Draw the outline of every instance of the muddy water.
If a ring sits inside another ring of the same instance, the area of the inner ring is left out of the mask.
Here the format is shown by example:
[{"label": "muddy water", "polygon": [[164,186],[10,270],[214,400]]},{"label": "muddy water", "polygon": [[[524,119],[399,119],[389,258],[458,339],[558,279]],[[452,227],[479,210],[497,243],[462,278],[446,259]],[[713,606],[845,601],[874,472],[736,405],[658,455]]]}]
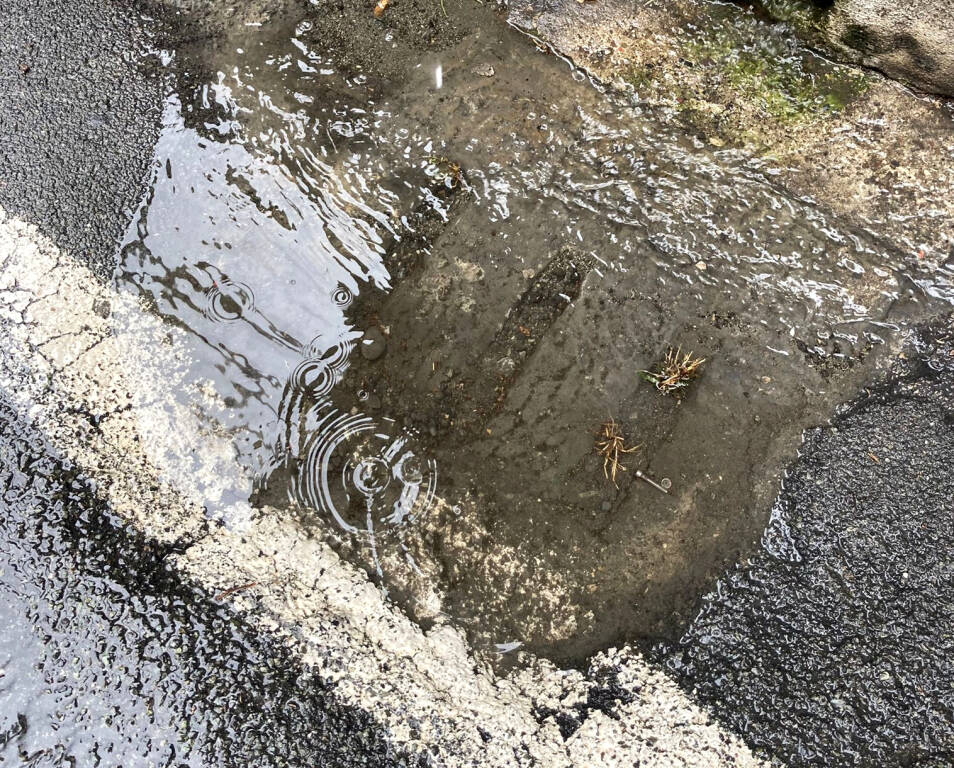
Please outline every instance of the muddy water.
[{"label": "muddy water", "polygon": [[[193,332],[188,366],[208,429],[233,435],[237,459],[253,480],[208,504],[210,515],[229,523],[229,498],[252,499],[262,515],[273,505],[295,506],[305,524],[359,563],[422,624],[446,618],[465,626],[479,650],[506,652],[523,647],[571,663],[612,642],[676,639],[715,576],[757,547],[783,466],[793,454],[804,428],[821,421],[876,375],[881,360],[896,352],[908,324],[950,305],[952,269],[843,222],[774,184],[772,168],[735,152],[717,150],[620,97],[610,95],[481,8],[467,6],[439,23],[440,40],[423,43],[397,21],[372,28],[364,55],[331,36],[320,18],[304,13],[260,26],[239,26],[217,43],[182,47],[167,56],[176,86],[169,92],[151,187],[124,240],[117,280],[167,318]],[[700,378],[679,398],[663,396],[641,378],[672,346],[706,358]],[[593,445],[601,424],[613,418],[630,448],[613,483]],[[636,476],[637,470],[671,490],[665,493]]]}]

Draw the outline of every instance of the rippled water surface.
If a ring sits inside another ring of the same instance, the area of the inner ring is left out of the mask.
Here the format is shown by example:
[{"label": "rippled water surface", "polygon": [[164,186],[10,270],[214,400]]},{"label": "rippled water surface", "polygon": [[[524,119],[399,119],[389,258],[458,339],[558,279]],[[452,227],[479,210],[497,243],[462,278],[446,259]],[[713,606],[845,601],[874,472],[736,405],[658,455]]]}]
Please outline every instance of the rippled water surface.
[{"label": "rippled water surface", "polygon": [[[340,67],[311,17],[242,28],[215,46],[185,47],[169,56],[175,86],[168,95],[150,190],[125,237],[117,279],[172,322],[192,331],[190,369],[209,430],[229,432],[249,482],[234,493],[259,505],[294,505],[305,523],[358,561],[422,622],[445,614],[468,628],[482,649],[527,647],[573,661],[610,642],[675,636],[712,577],[755,545],[764,525],[779,466],[797,445],[800,432],[865,383],[909,322],[954,300],[950,266],[927,261],[786,192],[763,162],[711,147],[592,83],[505,26],[451,39],[442,52],[399,53],[399,75]],[[707,357],[703,377],[682,402],[659,395],[638,377],[672,345]],[[610,417],[621,423],[629,445],[641,444],[615,486],[593,450],[594,432]],[[635,478],[635,468],[672,486],[668,495]],[[210,500],[208,513],[229,522],[228,505]]]}]

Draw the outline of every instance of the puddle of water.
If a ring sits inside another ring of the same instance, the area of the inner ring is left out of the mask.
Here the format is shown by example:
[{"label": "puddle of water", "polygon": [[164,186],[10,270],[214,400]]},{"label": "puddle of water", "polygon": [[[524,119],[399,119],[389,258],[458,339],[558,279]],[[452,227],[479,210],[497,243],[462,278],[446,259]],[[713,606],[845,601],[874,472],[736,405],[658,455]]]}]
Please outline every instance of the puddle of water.
[{"label": "puddle of water", "polygon": [[[477,7],[460,14],[461,42],[398,62],[403,74],[382,86],[372,75],[340,71],[312,19],[240,29],[217,46],[177,50],[151,187],[124,241],[117,280],[193,335],[188,365],[209,429],[232,434],[239,463],[256,476],[257,503],[296,505],[304,521],[366,567],[421,622],[448,616],[465,626],[482,649],[523,647],[574,662],[608,643],[676,636],[712,578],[757,543],[774,493],[776,471],[797,444],[802,427],[818,421],[867,380],[908,321],[954,300],[950,265],[927,263],[788,194],[773,183],[772,169],[736,153],[716,151],[616,97],[606,96]],[[663,356],[671,343],[709,358],[701,379],[682,402],[659,395],[638,376]],[[629,444],[642,443],[615,485],[604,478],[593,432],[611,416],[621,423]],[[637,469],[672,486],[668,495],[638,479]],[[210,514],[228,520],[227,508],[210,506]]]}]

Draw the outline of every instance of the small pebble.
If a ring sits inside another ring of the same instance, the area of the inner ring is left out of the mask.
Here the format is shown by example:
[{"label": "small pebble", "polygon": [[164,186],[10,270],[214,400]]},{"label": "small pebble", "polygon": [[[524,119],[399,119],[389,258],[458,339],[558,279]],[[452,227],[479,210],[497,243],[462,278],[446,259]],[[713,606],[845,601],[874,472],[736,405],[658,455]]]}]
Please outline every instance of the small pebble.
[{"label": "small pebble", "polygon": [[111,310],[109,301],[104,299],[98,299],[93,301],[93,310],[95,314],[104,319],[108,318]]}]

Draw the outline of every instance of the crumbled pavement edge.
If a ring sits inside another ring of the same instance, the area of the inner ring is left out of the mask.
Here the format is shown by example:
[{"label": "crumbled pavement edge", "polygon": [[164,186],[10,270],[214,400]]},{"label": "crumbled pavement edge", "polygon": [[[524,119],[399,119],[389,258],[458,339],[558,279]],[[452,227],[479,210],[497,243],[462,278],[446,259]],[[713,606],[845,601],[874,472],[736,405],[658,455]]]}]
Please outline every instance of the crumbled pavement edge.
[{"label": "crumbled pavement edge", "polygon": [[[174,548],[170,563],[185,579],[217,595],[256,629],[292,638],[304,651],[302,660],[322,681],[332,684],[342,703],[369,711],[398,747],[438,765],[621,765],[752,766],[761,764],[739,738],[724,731],[665,675],[632,651],[609,651],[592,660],[596,676],[558,670],[539,660],[501,680],[476,664],[460,631],[443,623],[425,632],[392,606],[366,577],[275,509],[259,514],[240,501],[230,511],[231,528],[211,523],[205,510],[227,503],[227,489],[242,481],[227,438],[205,431],[189,401],[210,396],[200,383],[186,381],[182,334],[146,311],[130,296],[117,294],[60,250],[35,227],[0,213],[0,327],[6,342],[0,352],[0,386],[24,418],[91,479],[116,516],[157,544]],[[567,711],[577,719],[573,728],[565,728]]]},{"label": "crumbled pavement edge", "polygon": [[[798,25],[772,24],[739,5],[676,0],[670,3],[621,0],[579,3],[574,0],[508,0],[508,21],[603,86],[631,95],[635,103],[666,119],[681,122],[687,131],[723,152],[742,152],[755,172],[794,195],[810,198],[855,224],[872,230],[887,243],[924,259],[944,261],[954,247],[954,132],[950,131],[952,103],[915,93],[898,83],[870,72],[820,59],[796,35]],[[831,70],[832,86],[850,91],[829,103],[816,75],[799,70],[790,61],[804,57]],[[774,114],[772,104],[784,104],[783,114]],[[739,71],[740,61],[753,68]],[[753,50],[740,48],[744,39]]]}]

